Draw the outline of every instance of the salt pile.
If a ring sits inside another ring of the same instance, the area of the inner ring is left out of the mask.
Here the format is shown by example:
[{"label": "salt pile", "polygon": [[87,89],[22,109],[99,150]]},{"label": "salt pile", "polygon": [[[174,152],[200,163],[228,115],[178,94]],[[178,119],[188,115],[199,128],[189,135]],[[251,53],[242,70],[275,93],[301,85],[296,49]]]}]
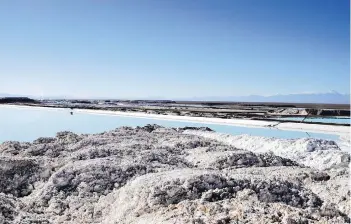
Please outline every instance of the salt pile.
[{"label": "salt pile", "polygon": [[258,153],[270,152],[276,155],[296,161],[297,161],[301,164],[321,170],[323,170],[340,167],[347,167],[350,161],[350,154],[345,150],[350,148],[349,144],[346,140],[346,136],[343,136],[343,144],[346,144],[345,148],[341,149],[338,144],[334,141],[310,138],[290,139],[282,139],[262,137],[258,136],[242,135],[230,136],[232,135],[209,132],[204,132],[193,130],[186,130],[184,133],[205,137],[211,139],[242,149]]},{"label": "salt pile", "polygon": [[[0,223],[235,223],[239,222],[250,223],[344,223],[349,220],[350,205],[348,183],[349,153],[340,150],[334,142],[310,139],[298,140],[265,139],[246,136],[233,136],[228,138],[207,129],[192,128],[174,129],[151,125],[136,128],[124,127],[100,134],[86,135],[79,135],[69,132],[59,132],[55,138],[40,138],[32,143],[20,142],[6,142],[0,145]],[[282,153],[283,147],[286,151],[293,150],[293,153]],[[331,160],[325,159],[329,152]],[[313,158],[314,162],[309,162],[309,158]]]}]

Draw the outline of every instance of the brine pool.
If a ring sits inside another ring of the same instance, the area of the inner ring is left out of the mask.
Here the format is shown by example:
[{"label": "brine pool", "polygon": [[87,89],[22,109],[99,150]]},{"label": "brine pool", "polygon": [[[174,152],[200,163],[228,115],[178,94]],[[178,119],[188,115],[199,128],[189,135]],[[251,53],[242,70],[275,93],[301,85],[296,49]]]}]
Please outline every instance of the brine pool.
[{"label": "brine pool", "polygon": [[200,123],[178,121],[166,120],[160,120],[152,118],[123,117],[117,116],[92,114],[81,112],[71,115],[69,109],[51,110],[35,108],[0,107],[0,143],[6,141],[32,141],[40,137],[54,137],[58,131],[70,131],[81,134],[89,134],[102,132],[114,129],[123,126],[143,126],[149,124],[156,124],[167,127],[182,127],[186,126],[203,127],[208,127],[220,133],[224,133],[234,135],[248,134],[254,136],[272,137],[289,139],[296,138],[306,138],[311,137],[332,140],[338,140],[340,136],[336,135],[309,132],[281,130],[266,128],[258,128],[224,125]]},{"label": "brine pool", "polygon": [[[346,124],[350,124],[351,122],[350,118],[338,117],[319,118],[316,118],[310,117],[312,118],[307,118],[303,121],[306,122],[314,122],[329,123]],[[301,117],[287,117],[283,118],[278,118],[281,120],[288,120],[297,121],[301,121],[305,118]]]}]

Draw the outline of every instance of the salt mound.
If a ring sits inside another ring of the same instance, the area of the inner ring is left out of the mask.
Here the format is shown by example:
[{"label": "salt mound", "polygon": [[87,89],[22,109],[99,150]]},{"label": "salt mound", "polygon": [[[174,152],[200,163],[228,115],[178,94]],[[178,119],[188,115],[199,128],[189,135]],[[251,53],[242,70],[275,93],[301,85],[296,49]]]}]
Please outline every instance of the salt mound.
[{"label": "salt mound", "polygon": [[254,152],[255,153],[263,153],[270,152],[275,155],[290,159],[306,166],[322,170],[341,167],[346,168],[350,161],[350,156],[349,152],[343,151],[340,149],[336,142],[327,140],[308,138],[294,139],[285,139],[269,138],[257,136],[241,135],[232,136],[230,135],[211,132],[188,131],[188,130],[183,133],[205,137],[211,139],[242,149]]},{"label": "salt mound", "polygon": [[[106,223],[117,223],[125,221],[128,223],[155,223],[154,217],[149,217],[149,214],[162,211],[161,217],[156,217],[163,223],[173,223],[181,219],[183,223],[188,223],[194,221],[193,215],[189,214],[184,216],[174,209],[169,210],[175,206],[180,206],[183,213],[190,212],[179,204],[185,203],[191,205],[194,210],[198,210],[202,206],[220,205],[223,201],[229,204],[226,213],[219,215],[224,217],[211,218],[205,211],[198,211],[195,220],[210,221],[230,220],[234,217],[228,212],[237,205],[228,203],[241,194],[249,192],[250,195],[255,195],[257,203],[280,203],[285,206],[301,208],[320,208],[323,202],[313,193],[297,185],[288,181],[282,181],[262,179],[261,178],[249,179],[242,177],[235,177],[234,174],[226,176],[217,171],[209,171],[204,174],[202,170],[192,170],[186,169],[154,174],[150,174],[137,178],[124,187],[100,201],[100,204],[107,205],[109,202],[114,201],[113,205],[108,207],[106,212],[103,207],[102,211],[106,213],[105,218]],[[222,206],[214,207],[217,211],[213,214],[223,213]]]},{"label": "salt mound", "polygon": [[[123,127],[104,133],[89,135],[78,135],[71,132],[59,132],[55,138],[40,138],[32,143],[6,142],[0,145],[0,223],[227,223],[239,221],[247,223],[269,223],[273,222],[286,223],[343,223],[349,220],[349,208],[348,170],[339,163],[333,164],[339,168],[322,171],[302,166],[308,163],[299,156],[293,157],[293,153],[278,154],[279,145],[287,150],[303,153],[312,153],[320,151],[340,151],[335,144],[318,140],[299,140],[295,141],[275,140],[281,144],[270,144],[273,153],[260,149],[263,145],[268,150],[269,143],[257,142],[256,137],[228,137],[225,143],[225,136],[218,135],[207,129],[187,128],[171,129],[153,125],[135,128]],[[236,148],[234,138],[244,138],[247,142]]]}]

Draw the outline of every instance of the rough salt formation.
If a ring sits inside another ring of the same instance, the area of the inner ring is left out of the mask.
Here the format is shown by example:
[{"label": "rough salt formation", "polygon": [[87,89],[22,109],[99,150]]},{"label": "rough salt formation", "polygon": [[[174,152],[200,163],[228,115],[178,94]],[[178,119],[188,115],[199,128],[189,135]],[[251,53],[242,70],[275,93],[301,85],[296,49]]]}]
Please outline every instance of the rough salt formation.
[{"label": "rough salt formation", "polygon": [[211,139],[242,149],[254,152],[255,153],[265,153],[270,152],[276,155],[296,161],[297,161],[301,164],[321,170],[340,168],[347,168],[350,162],[350,155],[349,150],[350,146],[346,140],[346,136],[344,136],[344,144],[348,145],[346,150],[342,150],[335,141],[309,138],[293,139],[282,139],[245,135],[239,135],[233,136],[226,134],[221,134],[213,132],[204,132],[193,130],[186,130],[185,133],[204,137]]},{"label": "rough salt formation", "polygon": [[[104,133],[91,135],[79,135],[69,132],[59,132],[55,138],[40,138],[32,143],[14,142],[6,142],[0,145],[0,223],[287,223],[344,223],[349,221],[350,205],[350,191],[348,187],[348,168],[349,160],[344,159],[323,170],[309,167],[307,162],[299,156],[279,154],[277,150],[257,150],[259,147],[251,142],[253,150],[249,151],[249,142],[243,147],[235,147],[235,141],[224,142],[222,138],[214,139],[214,133],[205,128],[183,128],[173,129],[152,125],[136,128],[124,127]],[[297,144],[281,140],[288,149],[312,154],[317,151],[340,151],[335,144],[321,141],[320,145],[312,150],[303,144]],[[325,163],[324,159],[319,160],[315,155],[316,163]],[[325,144],[330,145],[328,149],[323,148]]]}]

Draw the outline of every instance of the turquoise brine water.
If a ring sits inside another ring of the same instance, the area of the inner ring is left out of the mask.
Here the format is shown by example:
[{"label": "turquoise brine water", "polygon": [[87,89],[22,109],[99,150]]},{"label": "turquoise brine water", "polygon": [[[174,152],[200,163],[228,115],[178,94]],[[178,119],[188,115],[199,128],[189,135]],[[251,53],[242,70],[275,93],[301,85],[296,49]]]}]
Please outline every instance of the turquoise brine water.
[{"label": "turquoise brine water", "polygon": [[40,137],[53,137],[58,131],[71,131],[76,133],[85,134],[97,133],[107,131],[123,126],[143,126],[147,124],[156,124],[168,127],[182,127],[187,126],[204,127],[208,127],[218,132],[234,135],[247,134],[257,136],[284,138],[304,138],[309,137],[335,140],[339,139],[339,136],[333,135],[309,132],[310,133],[295,131],[285,131],[276,129],[260,128],[254,128],[234,126],[199,123],[162,120],[131,117],[126,117],[103,115],[84,113],[75,113],[72,116],[69,109],[59,110],[48,110],[36,108],[20,108],[0,107],[0,143],[6,141],[32,141]]},{"label": "turquoise brine water", "polygon": [[[329,118],[308,118],[303,121],[306,122],[316,122],[329,123],[346,124],[350,124],[351,122],[350,118],[343,118],[331,117]],[[280,118],[280,120],[286,120],[301,121],[305,118],[301,117],[287,117],[285,118]]]}]

